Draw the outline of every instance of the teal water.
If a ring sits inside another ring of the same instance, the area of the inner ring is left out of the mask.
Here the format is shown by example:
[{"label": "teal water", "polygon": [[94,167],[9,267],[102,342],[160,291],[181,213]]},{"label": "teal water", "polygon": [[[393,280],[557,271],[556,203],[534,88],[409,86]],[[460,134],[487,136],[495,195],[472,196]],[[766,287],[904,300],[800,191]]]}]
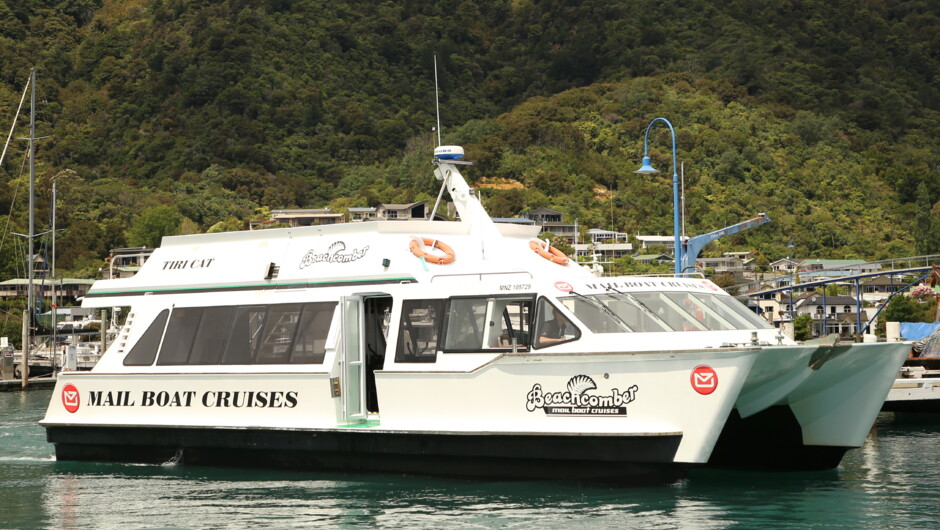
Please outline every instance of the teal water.
[{"label": "teal water", "polygon": [[159,465],[135,465],[56,462],[38,420],[43,416],[51,391],[0,393],[0,528],[277,528],[319,526],[335,527],[606,528],[940,528],[940,419],[910,424],[884,414],[863,447],[849,452],[838,470],[809,473],[770,473],[694,470],[688,479],[670,487],[626,488],[559,482],[491,482],[392,475],[300,473]]}]

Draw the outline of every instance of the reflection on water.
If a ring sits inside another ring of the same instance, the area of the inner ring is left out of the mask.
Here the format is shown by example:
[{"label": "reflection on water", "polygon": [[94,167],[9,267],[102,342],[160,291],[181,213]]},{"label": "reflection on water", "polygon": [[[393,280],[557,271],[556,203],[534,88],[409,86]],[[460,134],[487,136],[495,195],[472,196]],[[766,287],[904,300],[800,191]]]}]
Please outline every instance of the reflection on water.
[{"label": "reflection on water", "polygon": [[558,482],[488,482],[391,475],[301,473],[159,465],[139,465],[56,462],[37,422],[42,415],[50,392],[25,393],[0,394],[0,527],[108,528],[113,527],[196,527],[200,528],[321,526],[440,527],[568,527],[573,526],[667,528],[906,527],[928,528],[940,525],[940,465],[937,448],[940,437],[940,423],[900,424],[884,416],[863,448],[849,452],[839,470],[809,473],[766,473],[697,469],[687,480],[669,487],[625,488]]}]

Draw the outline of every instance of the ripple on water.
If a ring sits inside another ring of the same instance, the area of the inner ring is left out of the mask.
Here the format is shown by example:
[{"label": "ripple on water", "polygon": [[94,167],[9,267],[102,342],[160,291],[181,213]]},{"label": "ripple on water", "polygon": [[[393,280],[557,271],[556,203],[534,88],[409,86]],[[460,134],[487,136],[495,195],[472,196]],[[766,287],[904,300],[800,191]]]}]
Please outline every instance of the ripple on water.
[{"label": "ripple on water", "polygon": [[929,528],[940,526],[940,453],[936,446],[940,436],[940,424],[906,425],[882,421],[863,447],[849,452],[838,470],[816,473],[768,473],[697,470],[677,485],[652,488],[624,488],[560,482],[485,482],[391,475],[286,472],[152,465],[57,462],[38,422],[52,393],[32,392],[25,398],[0,397],[0,526],[91,528],[127,527],[272,528],[316,526],[535,528],[581,527],[704,528],[882,527]]}]

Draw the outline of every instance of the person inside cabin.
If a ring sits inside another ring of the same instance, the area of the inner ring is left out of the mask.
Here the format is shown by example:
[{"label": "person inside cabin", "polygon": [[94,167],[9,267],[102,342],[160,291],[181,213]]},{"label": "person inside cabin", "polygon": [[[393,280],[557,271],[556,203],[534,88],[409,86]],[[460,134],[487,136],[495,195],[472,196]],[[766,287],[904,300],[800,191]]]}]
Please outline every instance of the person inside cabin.
[{"label": "person inside cabin", "polygon": [[552,318],[546,321],[542,324],[538,340],[540,346],[542,346],[565,341],[565,333],[567,329],[568,321],[561,313],[558,309],[553,306],[549,306]]}]

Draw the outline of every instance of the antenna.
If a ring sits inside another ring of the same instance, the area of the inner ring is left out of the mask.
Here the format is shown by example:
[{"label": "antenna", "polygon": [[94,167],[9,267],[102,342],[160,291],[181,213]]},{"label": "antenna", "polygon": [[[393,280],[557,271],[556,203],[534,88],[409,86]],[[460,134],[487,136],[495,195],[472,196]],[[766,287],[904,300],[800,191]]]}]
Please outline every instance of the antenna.
[{"label": "antenna", "polygon": [[441,146],[441,134],[439,101],[438,80],[436,54],[432,57],[434,57],[434,68],[435,90],[436,107],[437,125],[438,146]]}]

